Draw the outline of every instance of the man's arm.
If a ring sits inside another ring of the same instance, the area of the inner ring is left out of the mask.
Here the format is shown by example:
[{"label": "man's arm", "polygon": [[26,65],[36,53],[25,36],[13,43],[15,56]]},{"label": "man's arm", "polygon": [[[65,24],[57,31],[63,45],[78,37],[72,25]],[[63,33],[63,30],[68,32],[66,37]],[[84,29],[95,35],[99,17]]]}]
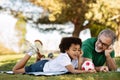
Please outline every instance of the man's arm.
[{"label": "man's arm", "polygon": [[116,70],[117,68],[115,61],[112,57],[111,59],[111,56],[106,56],[106,64],[110,70]]},{"label": "man's arm", "polygon": [[117,68],[115,62],[116,61],[112,58],[110,57],[112,56],[108,57],[107,55],[106,60],[106,62],[107,66],[103,66],[95,67],[96,71],[108,72],[110,70],[116,70]]},{"label": "man's arm", "polygon": [[113,47],[111,45],[106,51],[105,49],[106,62],[107,67],[108,65],[109,70],[116,70],[117,68],[114,58],[113,59],[110,55],[113,50]]},{"label": "man's arm", "polygon": [[108,72],[109,71],[107,66],[98,66],[100,67],[95,67],[95,70],[99,72]]}]

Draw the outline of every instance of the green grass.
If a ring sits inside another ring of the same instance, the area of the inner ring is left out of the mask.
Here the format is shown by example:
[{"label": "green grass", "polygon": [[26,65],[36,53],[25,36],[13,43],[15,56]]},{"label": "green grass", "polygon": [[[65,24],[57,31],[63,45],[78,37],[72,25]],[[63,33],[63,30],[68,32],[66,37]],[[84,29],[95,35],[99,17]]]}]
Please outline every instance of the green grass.
[{"label": "green grass", "polygon": [[[68,74],[56,76],[35,76],[31,75],[19,74],[14,74],[12,75],[4,73],[0,73],[0,80],[120,80],[120,72],[109,72],[105,73],[99,72],[97,73],[93,73],[77,74]],[[16,63],[17,62],[25,55],[23,54],[17,54],[13,55],[0,55],[0,70],[6,70],[4,71],[8,70],[11,70],[12,68]],[[120,57],[116,57],[115,60],[116,58],[116,62],[117,64],[119,68],[120,66]],[[33,56],[30,61],[29,61],[27,65],[28,65],[34,62],[34,60],[35,56]]]}]

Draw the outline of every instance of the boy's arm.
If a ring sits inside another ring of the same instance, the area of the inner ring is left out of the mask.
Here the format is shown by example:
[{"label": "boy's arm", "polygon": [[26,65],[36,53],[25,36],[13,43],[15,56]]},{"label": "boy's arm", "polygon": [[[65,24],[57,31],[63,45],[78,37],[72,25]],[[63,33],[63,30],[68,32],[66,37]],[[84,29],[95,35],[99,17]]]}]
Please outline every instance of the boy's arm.
[{"label": "boy's arm", "polygon": [[92,72],[90,73],[96,72],[94,70],[90,70],[88,71],[82,70],[74,69],[72,65],[69,65],[65,66],[69,72],[74,73],[83,73]]},{"label": "boy's arm", "polygon": [[83,63],[83,59],[82,54],[83,56],[83,51],[80,51],[80,54],[78,56],[78,69],[80,70]]},{"label": "boy's arm", "polygon": [[82,59],[83,52],[81,51],[78,55],[78,69],[73,69],[75,68],[71,65],[69,65],[65,66],[69,72],[74,73],[80,73],[93,72],[97,72],[95,70],[85,71],[86,70],[81,70],[81,67],[83,63],[83,57]]}]

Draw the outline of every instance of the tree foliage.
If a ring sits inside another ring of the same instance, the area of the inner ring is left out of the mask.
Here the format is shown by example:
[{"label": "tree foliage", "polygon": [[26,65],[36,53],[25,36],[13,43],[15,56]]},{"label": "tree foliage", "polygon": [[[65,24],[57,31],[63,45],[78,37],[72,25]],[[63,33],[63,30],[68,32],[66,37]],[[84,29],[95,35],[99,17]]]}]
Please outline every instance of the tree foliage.
[{"label": "tree foliage", "polygon": [[86,13],[86,18],[89,19],[89,20],[94,22],[95,23],[100,23],[102,25],[106,26],[115,30],[118,37],[120,37],[119,35],[120,31],[119,32],[120,23],[119,25],[120,21],[120,7],[119,3],[120,5],[120,0],[96,0],[96,3],[93,3],[89,5],[89,9],[90,8],[88,13]]},{"label": "tree foliage", "polygon": [[[35,24],[44,23],[57,23],[61,24],[70,21],[74,24],[74,27],[73,36],[78,37],[81,30],[86,29],[84,28],[90,27],[92,31],[96,27],[91,27],[94,26],[101,26],[102,27],[98,27],[99,28],[103,29],[109,27],[115,30],[117,30],[116,32],[119,37],[120,30],[119,32],[120,21],[120,1],[118,0],[100,0],[28,0],[37,5],[44,8],[44,12],[39,16],[37,15],[38,17],[36,21],[35,19]],[[83,26],[83,23],[86,21],[84,20],[89,20],[89,24],[87,26]],[[34,21],[34,17],[32,17],[32,19],[28,17],[25,17],[26,22],[27,21],[32,20]],[[19,11],[10,10],[15,13],[19,13]],[[22,12],[24,14],[28,14],[23,12]],[[95,31],[99,32],[96,30],[95,30]]]},{"label": "tree foliage", "polygon": [[[45,11],[49,13],[48,15],[48,19],[45,19],[53,23],[63,23],[69,21],[71,21],[75,26],[73,34],[73,36],[77,36],[76,37],[80,34],[78,33],[85,28],[87,28],[82,26],[84,25],[83,24],[86,19],[90,20],[89,21],[89,25],[86,26],[88,27],[96,25],[96,24],[102,27],[104,27],[99,30],[109,27],[115,30],[116,30],[117,34],[119,34],[118,28],[120,28],[117,26],[120,26],[120,4],[119,6],[120,2],[119,0],[108,0],[110,1],[106,0],[70,0],[72,1],[66,0],[29,0],[33,3],[39,6],[42,6],[45,10]],[[39,22],[42,21],[41,18]],[[94,27],[90,27],[92,28]],[[99,26],[98,28],[100,28]]]},{"label": "tree foliage", "polygon": [[48,20],[51,22],[64,23],[70,21],[74,24],[75,27],[74,28],[73,36],[78,37],[80,32],[80,31],[84,29],[83,24],[85,20],[85,13],[88,11],[89,7],[88,9],[88,4],[92,3],[95,1],[93,0],[70,0],[72,1],[68,0],[30,0],[31,2],[39,6],[41,6],[46,10],[44,11],[49,13],[48,16]]}]

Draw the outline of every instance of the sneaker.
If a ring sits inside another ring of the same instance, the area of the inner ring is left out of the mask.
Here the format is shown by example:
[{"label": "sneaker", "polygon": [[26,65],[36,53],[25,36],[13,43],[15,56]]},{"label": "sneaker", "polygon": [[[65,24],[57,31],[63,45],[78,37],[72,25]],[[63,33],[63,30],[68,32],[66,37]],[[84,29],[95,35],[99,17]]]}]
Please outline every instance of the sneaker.
[{"label": "sneaker", "polygon": [[36,40],[35,39],[34,44],[38,52],[42,51],[42,47],[43,45],[41,41],[40,40]]},{"label": "sneaker", "polygon": [[35,40],[34,43],[37,50],[37,54],[38,58],[44,58],[44,55],[41,54],[43,45],[41,41],[39,40]]},{"label": "sneaker", "polygon": [[25,42],[26,48],[25,53],[29,53],[34,54],[38,51],[37,50],[35,46],[33,44],[26,40]]},{"label": "sneaker", "polygon": [[54,57],[53,53],[49,53],[48,55],[49,56],[47,57],[52,59]]}]

